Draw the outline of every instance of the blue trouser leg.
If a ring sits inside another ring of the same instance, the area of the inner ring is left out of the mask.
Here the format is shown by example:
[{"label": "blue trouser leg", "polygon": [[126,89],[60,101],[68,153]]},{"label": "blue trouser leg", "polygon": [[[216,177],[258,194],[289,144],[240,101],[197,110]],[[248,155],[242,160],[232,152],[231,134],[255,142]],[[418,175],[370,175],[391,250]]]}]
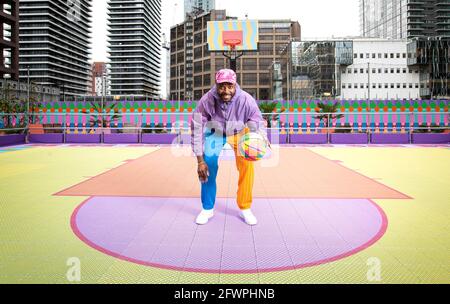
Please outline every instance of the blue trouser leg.
[{"label": "blue trouser leg", "polygon": [[205,140],[204,159],[208,167],[209,172],[208,181],[201,184],[201,197],[203,209],[210,210],[214,208],[216,198],[217,188],[216,179],[218,171],[218,161],[220,153],[222,150],[226,140],[223,136],[219,136],[212,134],[207,134]]}]

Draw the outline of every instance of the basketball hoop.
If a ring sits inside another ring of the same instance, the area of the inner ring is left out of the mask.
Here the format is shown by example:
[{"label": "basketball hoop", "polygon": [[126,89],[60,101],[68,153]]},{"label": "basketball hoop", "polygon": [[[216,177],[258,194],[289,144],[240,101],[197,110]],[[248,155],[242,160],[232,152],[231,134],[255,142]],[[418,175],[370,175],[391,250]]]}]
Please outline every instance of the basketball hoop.
[{"label": "basketball hoop", "polygon": [[234,51],[238,45],[242,45],[243,37],[243,32],[241,31],[224,31],[223,34],[223,44],[229,46],[232,51]]},{"label": "basketball hoop", "polygon": [[235,50],[236,48],[236,46],[241,45],[242,41],[238,39],[226,39],[228,40],[224,40],[224,45],[228,45],[231,49],[231,50]]},{"label": "basketball hoop", "polygon": [[230,49],[227,53],[225,52],[223,53],[225,57],[230,59],[230,69],[231,69],[236,72],[236,66],[237,58],[241,57],[244,53],[242,51],[240,55],[236,50],[237,45],[238,46],[242,46],[243,38],[243,32],[241,31],[223,31],[222,35],[223,41],[223,45],[231,47],[230,48]]}]

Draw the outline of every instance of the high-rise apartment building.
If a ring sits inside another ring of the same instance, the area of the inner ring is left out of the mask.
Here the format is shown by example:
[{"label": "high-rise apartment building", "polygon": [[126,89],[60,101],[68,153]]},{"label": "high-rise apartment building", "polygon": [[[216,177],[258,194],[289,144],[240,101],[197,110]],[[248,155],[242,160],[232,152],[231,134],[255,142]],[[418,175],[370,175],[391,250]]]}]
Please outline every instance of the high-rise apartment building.
[{"label": "high-rise apartment building", "polygon": [[19,13],[18,0],[5,1],[1,1],[0,27],[0,31],[1,35],[0,40],[0,74],[1,78],[9,78],[17,81],[19,77]]},{"label": "high-rise apartment building", "polygon": [[109,15],[108,19],[109,25],[109,53],[111,88],[111,95],[136,96],[145,96],[149,98],[158,98],[160,89],[161,59],[162,48],[161,31],[161,0],[109,0],[108,5]]},{"label": "high-rise apartment building", "polygon": [[19,0],[20,25],[19,32],[20,45],[19,54],[20,76],[21,81],[28,81],[28,73],[30,81],[38,85],[58,87],[64,96],[75,96],[86,95],[89,80],[90,68],[89,59],[90,55],[91,13],[92,0],[84,0],[69,1],[61,0]]}]

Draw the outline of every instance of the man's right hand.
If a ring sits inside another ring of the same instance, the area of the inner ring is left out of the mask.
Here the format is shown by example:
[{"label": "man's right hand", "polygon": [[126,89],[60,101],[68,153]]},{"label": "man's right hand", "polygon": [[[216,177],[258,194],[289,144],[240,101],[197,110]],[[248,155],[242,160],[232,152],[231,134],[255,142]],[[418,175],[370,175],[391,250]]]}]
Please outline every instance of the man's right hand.
[{"label": "man's right hand", "polygon": [[208,181],[209,171],[207,164],[204,162],[202,162],[198,164],[198,168],[197,170],[199,179],[201,183],[205,183]]}]

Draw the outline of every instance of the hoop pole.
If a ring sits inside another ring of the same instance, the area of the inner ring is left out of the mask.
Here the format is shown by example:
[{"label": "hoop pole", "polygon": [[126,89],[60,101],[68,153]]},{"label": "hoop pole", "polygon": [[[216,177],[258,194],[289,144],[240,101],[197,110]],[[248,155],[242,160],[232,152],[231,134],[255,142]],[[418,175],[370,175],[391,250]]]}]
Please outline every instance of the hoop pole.
[{"label": "hoop pole", "polygon": [[230,60],[230,64],[229,68],[235,72],[237,72],[237,59],[244,55],[242,51],[240,54],[237,53],[235,45],[229,45],[231,49],[228,53],[226,52],[223,53],[224,56]]}]

